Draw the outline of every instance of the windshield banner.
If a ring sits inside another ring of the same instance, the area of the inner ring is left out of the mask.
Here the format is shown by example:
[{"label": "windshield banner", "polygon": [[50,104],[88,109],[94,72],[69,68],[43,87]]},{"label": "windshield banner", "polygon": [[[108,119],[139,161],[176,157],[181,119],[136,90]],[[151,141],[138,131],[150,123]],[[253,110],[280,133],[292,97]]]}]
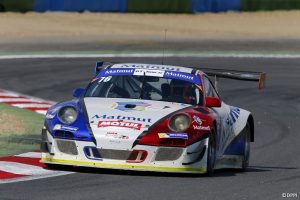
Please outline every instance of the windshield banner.
[{"label": "windshield banner", "polygon": [[113,68],[109,68],[100,72],[97,76],[97,78],[108,76],[126,76],[131,75],[144,76],[142,75],[161,77],[171,79],[176,79],[185,81],[193,83],[199,85],[201,85],[200,79],[195,75],[190,73],[171,71],[155,70],[135,69],[114,68]]}]

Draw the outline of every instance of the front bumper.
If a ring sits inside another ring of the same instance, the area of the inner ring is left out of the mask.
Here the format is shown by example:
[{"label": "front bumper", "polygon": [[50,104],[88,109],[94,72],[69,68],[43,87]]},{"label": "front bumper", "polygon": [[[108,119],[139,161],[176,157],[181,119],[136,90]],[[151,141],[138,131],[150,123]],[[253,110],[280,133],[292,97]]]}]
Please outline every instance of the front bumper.
[{"label": "front bumper", "polygon": [[[118,169],[129,170],[148,171],[165,172],[188,173],[206,173],[207,161],[207,152],[208,138],[206,138],[185,148],[173,147],[138,145],[131,149],[117,149],[112,147],[111,149],[99,149],[93,142],[59,139],[54,138],[46,131],[42,139],[42,152],[43,150],[41,161],[42,163],[51,164],[66,165],[101,168]],[[135,159],[132,159],[132,152],[136,153]]]}]

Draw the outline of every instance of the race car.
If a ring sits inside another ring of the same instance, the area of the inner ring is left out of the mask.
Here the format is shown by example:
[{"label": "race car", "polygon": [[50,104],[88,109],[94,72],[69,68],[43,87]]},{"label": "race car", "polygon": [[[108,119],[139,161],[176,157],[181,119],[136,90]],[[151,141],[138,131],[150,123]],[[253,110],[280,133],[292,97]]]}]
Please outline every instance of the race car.
[{"label": "race car", "polygon": [[85,89],[81,88],[75,89],[73,93],[74,99],[56,104],[48,110],[45,119],[45,125],[42,131],[42,156],[41,161],[47,165],[66,165],[116,169],[167,172],[198,173],[205,173],[210,176],[214,175],[214,170],[224,168],[237,168],[245,170],[249,164],[250,142],[254,142],[254,119],[250,112],[238,107],[228,105],[222,101],[214,85],[208,76],[213,76],[217,78],[231,78],[240,80],[259,81],[259,88],[264,87],[265,74],[258,72],[248,72],[228,70],[199,69],[167,65],[127,63],[113,63],[97,62],[95,69],[95,75]]}]

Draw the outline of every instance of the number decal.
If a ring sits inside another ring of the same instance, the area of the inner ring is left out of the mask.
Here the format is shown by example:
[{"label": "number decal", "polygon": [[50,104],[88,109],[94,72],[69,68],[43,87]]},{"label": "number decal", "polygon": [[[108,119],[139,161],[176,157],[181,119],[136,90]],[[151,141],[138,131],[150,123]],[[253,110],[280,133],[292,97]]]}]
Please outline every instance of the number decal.
[{"label": "number decal", "polygon": [[105,82],[109,82],[111,80],[112,76],[109,76],[105,77],[101,77],[98,82],[99,83]]}]

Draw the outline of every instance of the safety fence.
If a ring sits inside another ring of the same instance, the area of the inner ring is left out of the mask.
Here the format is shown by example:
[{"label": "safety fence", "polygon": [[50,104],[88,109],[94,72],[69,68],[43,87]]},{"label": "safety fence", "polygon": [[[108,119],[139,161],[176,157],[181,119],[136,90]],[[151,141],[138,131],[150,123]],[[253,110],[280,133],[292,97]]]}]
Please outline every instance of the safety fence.
[{"label": "safety fence", "polygon": [[85,11],[98,12],[127,12],[150,13],[190,13],[213,12],[240,11],[276,10],[287,10],[300,9],[300,0],[0,0],[0,11],[18,11],[22,12],[33,11],[39,12],[52,11],[58,11],[81,12]]}]

